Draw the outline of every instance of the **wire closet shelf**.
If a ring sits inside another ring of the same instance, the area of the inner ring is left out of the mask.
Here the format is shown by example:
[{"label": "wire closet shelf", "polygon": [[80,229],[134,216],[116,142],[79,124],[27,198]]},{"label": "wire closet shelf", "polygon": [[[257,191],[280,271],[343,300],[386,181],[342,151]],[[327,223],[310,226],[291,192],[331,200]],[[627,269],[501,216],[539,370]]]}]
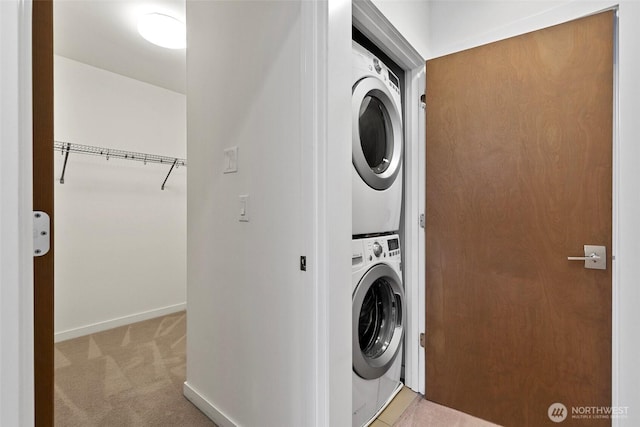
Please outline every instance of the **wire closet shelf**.
[{"label": "wire closet shelf", "polygon": [[65,157],[60,183],[64,185],[64,177],[66,170],[68,157],[70,153],[80,154],[105,157],[106,159],[115,158],[134,161],[138,161],[144,164],[150,163],[170,165],[171,167],[161,187],[164,190],[165,185],[172,171],[180,166],[187,167],[187,159],[164,156],[153,154],[129,151],[71,143],[62,141],[54,141],[54,151],[60,151]]}]

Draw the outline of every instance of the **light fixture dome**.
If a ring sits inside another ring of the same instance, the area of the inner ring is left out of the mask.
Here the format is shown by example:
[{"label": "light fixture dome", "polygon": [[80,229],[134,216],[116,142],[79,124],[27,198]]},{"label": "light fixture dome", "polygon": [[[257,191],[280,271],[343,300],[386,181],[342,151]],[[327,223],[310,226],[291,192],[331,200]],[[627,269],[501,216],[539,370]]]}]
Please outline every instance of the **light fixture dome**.
[{"label": "light fixture dome", "polygon": [[152,43],[165,48],[174,49],[182,49],[186,47],[186,27],[184,23],[173,17],[165,14],[157,13],[151,13],[140,16],[138,23],[138,31],[142,37]]}]

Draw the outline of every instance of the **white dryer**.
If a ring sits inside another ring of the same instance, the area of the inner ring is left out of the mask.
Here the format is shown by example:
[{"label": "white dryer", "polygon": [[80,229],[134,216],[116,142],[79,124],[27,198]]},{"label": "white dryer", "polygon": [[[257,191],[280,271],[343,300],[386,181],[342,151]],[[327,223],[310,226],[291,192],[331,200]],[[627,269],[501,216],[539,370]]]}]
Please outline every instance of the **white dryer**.
[{"label": "white dryer", "polygon": [[375,56],[357,43],[353,41],[352,132],[352,157],[353,169],[352,174],[353,202],[352,235],[357,236],[399,231],[402,197],[402,176],[403,134],[400,83],[398,77]]},{"label": "white dryer", "polygon": [[400,379],[402,362],[402,348],[404,328],[404,294],[401,276],[401,261],[399,235],[390,235],[371,238],[353,239],[352,244],[352,327],[353,389],[352,394],[353,410],[352,423],[353,427],[365,426],[373,421],[373,417],[387,405],[402,387]]}]

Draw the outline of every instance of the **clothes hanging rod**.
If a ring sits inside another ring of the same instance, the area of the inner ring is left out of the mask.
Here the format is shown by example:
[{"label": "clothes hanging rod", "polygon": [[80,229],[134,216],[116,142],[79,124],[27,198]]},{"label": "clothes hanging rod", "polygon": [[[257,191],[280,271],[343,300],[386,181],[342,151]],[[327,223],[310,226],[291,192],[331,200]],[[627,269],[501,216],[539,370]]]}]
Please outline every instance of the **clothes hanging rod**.
[{"label": "clothes hanging rod", "polygon": [[59,182],[64,185],[64,178],[69,154],[72,153],[105,157],[106,159],[115,158],[143,162],[144,164],[151,163],[162,164],[171,166],[167,175],[160,188],[164,190],[165,185],[172,171],[180,166],[186,167],[187,163],[186,159],[163,156],[152,154],[113,149],[104,147],[99,147],[72,143],[60,141],[54,141],[54,151],[60,151],[65,157],[62,175]]},{"label": "clothes hanging rod", "polygon": [[54,141],[54,151],[66,152],[106,157],[107,159],[111,158],[115,158],[138,161],[145,163],[153,163],[171,165],[176,161],[176,166],[187,166],[186,159],[136,152],[100,147],[84,145],[66,142]]}]

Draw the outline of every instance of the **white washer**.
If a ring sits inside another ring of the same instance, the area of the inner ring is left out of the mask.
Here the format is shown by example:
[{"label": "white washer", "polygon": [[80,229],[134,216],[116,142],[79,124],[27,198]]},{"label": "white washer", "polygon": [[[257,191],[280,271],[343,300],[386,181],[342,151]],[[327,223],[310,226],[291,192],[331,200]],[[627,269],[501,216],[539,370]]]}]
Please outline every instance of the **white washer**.
[{"label": "white washer", "polygon": [[352,130],[352,157],[353,169],[352,173],[353,189],[352,223],[354,236],[399,231],[402,197],[402,172],[403,140],[402,113],[399,78],[372,54],[354,41],[353,43]]},{"label": "white washer", "polygon": [[353,390],[352,395],[353,407],[352,426],[357,427],[366,426],[372,421],[374,416],[386,406],[403,385],[400,380],[402,361],[402,348],[404,328],[404,293],[402,284],[400,243],[398,234],[352,240],[352,326]]}]

